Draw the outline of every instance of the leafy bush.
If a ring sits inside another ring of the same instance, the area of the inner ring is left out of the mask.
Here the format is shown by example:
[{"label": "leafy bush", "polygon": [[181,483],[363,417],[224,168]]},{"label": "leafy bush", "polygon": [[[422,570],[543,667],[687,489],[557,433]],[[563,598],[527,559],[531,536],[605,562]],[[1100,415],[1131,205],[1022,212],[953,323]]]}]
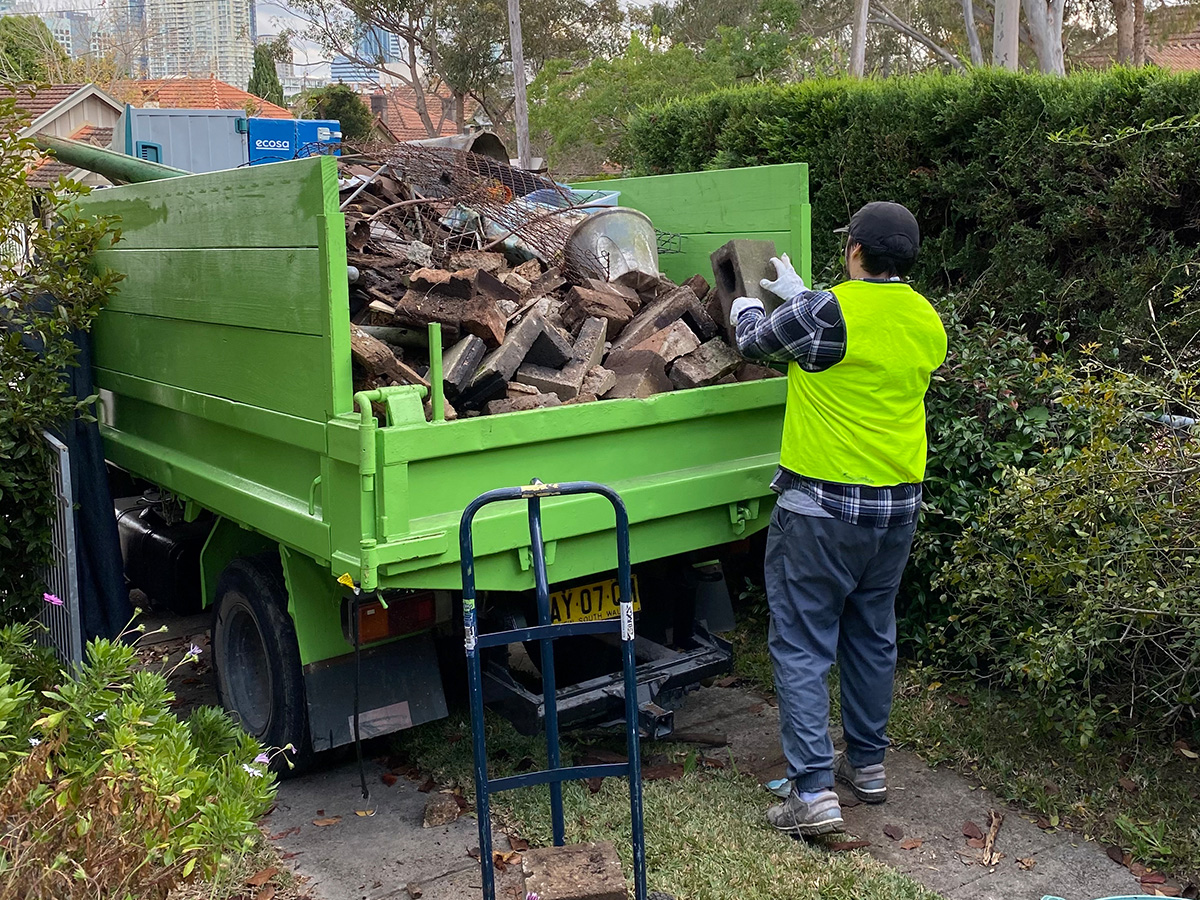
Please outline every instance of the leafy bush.
[{"label": "leafy bush", "polygon": [[[16,109],[17,98],[0,96],[0,623],[25,620],[44,590],[40,577],[50,558],[50,522],[55,506],[42,431],[60,425],[73,415],[87,415],[91,404],[78,404],[66,391],[61,370],[74,363],[77,352],[72,333],[86,331],[113,290],[119,276],[97,273],[91,263],[92,254],[117,236],[112,219],[83,218],[73,203],[81,187],[63,182],[36,196],[26,180],[26,165],[37,154],[30,141],[18,137],[28,118]],[[31,336],[45,347],[41,355],[25,341]]]},{"label": "leafy bush", "polygon": [[184,723],[169,711],[173,697],[162,674],[137,669],[134,647],[123,641],[94,640],[88,646],[86,660],[72,679],[57,673],[54,687],[45,689],[46,659],[31,645],[29,625],[0,629],[0,900],[71,900],[100,897],[118,900],[162,900],[178,882],[217,870],[224,854],[244,852],[256,834],[255,819],[265,811],[275,791],[262,749],[218,709],[199,709]]},{"label": "leafy bush", "polygon": [[[841,246],[832,231],[865,201],[884,198],[908,204],[922,225],[925,246],[914,279],[931,296],[968,287],[977,304],[991,303],[1009,320],[1034,331],[1046,323],[1064,323],[1077,338],[1119,344],[1124,336],[1146,337],[1153,329],[1147,300],[1152,301],[1169,344],[1181,348],[1194,329],[1166,327],[1196,308],[1194,268],[1200,263],[1200,147],[1195,128],[1140,128],[1200,109],[1200,76],[1120,69],[1056,78],[984,70],[964,76],[929,75],[881,80],[811,80],[795,85],[736,88],[643,110],[630,123],[628,141],[636,171],[649,174],[775,163],[808,162],[813,210],[814,272],[824,281],[837,265]],[[1118,133],[1120,140],[1097,140]]]},{"label": "leafy bush", "polygon": [[1043,728],[1078,737],[1085,745],[1100,729],[1117,722],[1134,728],[1197,718],[1200,708],[1200,450],[1193,432],[1156,423],[1155,416],[1185,414],[1193,417],[1198,380],[1194,371],[1173,370],[1153,379],[1123,374],[1092,361],[1064,384],[1053,402],[1087,425],[1076,448],[1046,446],[1040,465],[1006,465],[1002,483],[976,521],[968,526],[941,567],[935,584],[953,604],[954,614],[936,637],[936,658],[944,668],[973,673],[1007,684],[1035,701]]}]

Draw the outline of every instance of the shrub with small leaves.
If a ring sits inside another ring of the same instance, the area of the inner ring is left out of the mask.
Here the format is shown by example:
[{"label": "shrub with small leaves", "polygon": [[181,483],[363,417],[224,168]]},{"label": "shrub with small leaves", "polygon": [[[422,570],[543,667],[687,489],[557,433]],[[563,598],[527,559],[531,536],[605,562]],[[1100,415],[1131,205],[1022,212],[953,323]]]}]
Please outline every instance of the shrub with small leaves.
[{"label": "shrub with small leaves", "polygon": [[118,900],[164,900],[181,881],[218,871],[224,855],[246,852],[257,832],[254,822],[267,808],[275,792],[267,753],[220,710],[203,707],[183,722],[171,712],[172,694],[163,673],[138,669],[133,645],[123,640],[89,642],[84,664],[68,678],[61,671],[51,687],[39,690],[37,681],[45,677],[45,658],[31,647],[28,625],[0,629],[0,900],[81,900],[100,897]]}]

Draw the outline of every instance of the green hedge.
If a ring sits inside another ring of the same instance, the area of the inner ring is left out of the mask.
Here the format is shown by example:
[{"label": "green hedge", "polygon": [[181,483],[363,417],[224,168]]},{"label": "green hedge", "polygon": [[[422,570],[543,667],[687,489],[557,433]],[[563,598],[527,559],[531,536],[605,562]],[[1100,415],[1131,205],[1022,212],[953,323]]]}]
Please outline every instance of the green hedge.
[{"label": "green hedge", "polygon": [[872,81],[826,80],[733,89],[640,111],[630,125],[634,164],[639,175],[788,162],[809,163],[814,227],[814,272],[820,281],[835,277],[840,246],[831,231],[865,201],[884,198],[903,202],[916,213],[924,233],[923,255],[914,279],[927,292],[970,289],[977,303],[994,305],[1007,317],[1038,330],[1064,323],[1073,338],[1117,345],[1126,337],[1143,338],[1153,333],[1147,300],[1154,303],[1158,324],[1177,348],[1196,330],[1196,322],[1168,326],[1196,305],[1191,290],[1200,256],[1200,128],[1182,127],[1145,131],[1142,126],[1200,113],[1200,76],[1175,76],[1144,68],[1050,78],[983,70],[967,76],[921,76]]}]

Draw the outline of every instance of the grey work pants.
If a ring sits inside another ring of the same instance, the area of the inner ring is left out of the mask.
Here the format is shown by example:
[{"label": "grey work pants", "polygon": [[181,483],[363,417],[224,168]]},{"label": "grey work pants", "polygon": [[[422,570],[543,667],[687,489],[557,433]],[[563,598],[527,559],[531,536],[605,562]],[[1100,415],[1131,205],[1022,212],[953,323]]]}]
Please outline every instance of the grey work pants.
[{"label": "grey work pants", "polygon": [[799,791],[815,791],[833,787],[833,747],[829,734],[828,674],[835,659],[840,661],[842,719],[849,763],[858,768],[882,762],[888,743],[885,731],[891,707],[896,660],[896,624],[894,600],[911,546],[916,524],[879,528],[848,524],[837,519],[800,515],[775,506],[768,534],[765,572],[770,618],[769,641],[779,706],[781,741],[788,765],[787,774]]}]

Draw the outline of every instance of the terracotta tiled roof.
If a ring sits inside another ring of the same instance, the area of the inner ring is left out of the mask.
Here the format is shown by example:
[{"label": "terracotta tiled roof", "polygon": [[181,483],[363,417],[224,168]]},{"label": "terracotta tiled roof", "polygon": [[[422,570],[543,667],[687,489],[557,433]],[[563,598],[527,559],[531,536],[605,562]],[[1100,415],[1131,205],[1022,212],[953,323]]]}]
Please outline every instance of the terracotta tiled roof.
[{"label": "terracotta tiled roof", "polygon": [[[34,187],[47,188],[62,176],[69,176],[77,168],[48,156],[42,158],[30,168],[28,183]],[[100,127],[85,125],[71,135],[71,139],[106,148],[112,144],[113,127]]]},{"label": "terracotta tiled roof", "polygon": [[[1200,12],[1189,6],[1163,7],[1147,14],[1147,61],[1174,72],[1200,71]],[[1075,56],[1073,61],[1081,65],[1093,68],[1102,68],[1114,64],[1116,57],[1116,38],[1114,34],[1085,51]]]},{"label": "terracotta tiled roof", "polygon": [[293,118],[292,113],[286,109],[210,76],[206,78],[177,78],[123,82],[113,92],[118,98],[138,107],[153,105],[162,108],[208,109],[246,109],[248,104],[253,107],[253,115],[258,117],[282,119]]},{"label": "terracotta tiled roof", "polygon": [[[371,109],[371,98],[382,96],[386,99],[386,107],[382,117],[389,130],[400,142],[456,134],[460,130],[453,117],[453,95],[443,83],[437,91],[426,93],[426,106],[431,120],[437,131],[431,135],[417,112],[415,91],[410,87],[403,85],[378,89],[372,94],[363,95],[363,100]],[[468,100],[466,114],[469,118],[474,108],[473,102]]]},{"label": "terracotta tiled roof", "polygon": [[0,85],[0,90],[17,96],[17,106],[29,114],[31,120],[36,119],[84,88],[83,84],[56,84],[38,88],[28,85]]}]

